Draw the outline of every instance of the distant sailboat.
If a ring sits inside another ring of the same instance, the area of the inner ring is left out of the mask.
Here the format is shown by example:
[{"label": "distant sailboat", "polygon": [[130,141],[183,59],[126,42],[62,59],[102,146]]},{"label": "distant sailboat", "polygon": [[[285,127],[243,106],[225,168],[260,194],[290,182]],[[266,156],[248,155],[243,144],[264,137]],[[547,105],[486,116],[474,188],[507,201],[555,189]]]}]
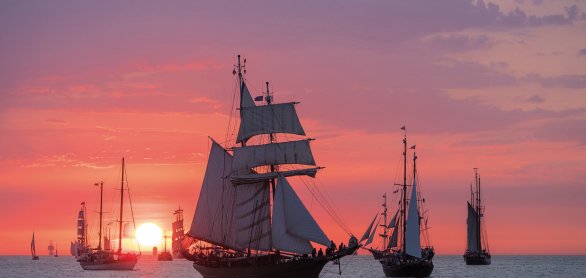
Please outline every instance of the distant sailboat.
[{"label": "distant sailboat", "polygon": [[[401,206],[399,218],[399,222],[393,233],[390,245],[399,246],[396,248],[392,248],[390,253],[385,254],[380,261],[384,272],[387,277],[428,277],[432,272],[434,268],[432,260],[435,254],[433,247],[429,243],[429,238],[427,235],[427,217],[422,228],[421,221],[424,215],[419,207],[420,198],[417,189],[417,179],[415,146],[411,147],[413,150],[413,178],[411,187],[410,198],[407,200],[407,140],[405,127],[401,128],[405,131],[403,142],[404,147],[403,156],[403,175],[402,194],[400,205]],[[421,236],[423,232],[424,237],[428,242],[424,248],[421,244]],[[397,238],[396,230],[401,230],[401,237]],[[420,200],[425,203],[425,198]]]},{"label": "distant sailboat", "polygon": [[[233,73],[238,75],[240,94],[240,128],[235,145],[227,149],[212,140],[209,158],[194,216],[188,236],[203,242],[198,254],[184,254],[187,259],[194,261],[193,266],[204,278],[221,277],[290,278],[294,277],[317,278],[323,268],[328,262],[353,253],[359,246],[354,236],[346,247],[336,252],[326,252],[326,255],[310,256],[314,250],[312,242],[329,247],[331,242],[302,202],[286,177],[303,175],[314,177],[320,167],[316,167],[308,139],[290,141],[292,134],[306,136],[296,112],[295,103],[274,103],[267,84],[267,94],[256,99],[266,101],[266,105],[255,105],[243,79],[239,54],[238,64]],[[255,136],[262,136],[262,141],[256,145],[250,144],[249,139]],[[286,134],[284,142],[277,142],[277,133]],[[289,170],[282,164],[295,165],[302,167]]]},{"label": "distant sailboat", "polygon": [[71,242],[70,251],[72,256],[78,257],[85,253],[88,249],[87,230],[87,224],[86,213],[85,202],[81,202],[81,207],[78,213],[77,222],[77,238],[75,242]]},{"label": "distant sailboat", "polygon": [[48,252],[49,256],[53,256],[54,254],[55,247],[54,246],[51,240],[50,243],[48,246]]},{"label": "distant sailboat", "polygon": [[484,228],[482,221],[484,208],[481,204],[480,185],[480,177],[478,173],[478,169],[474,167],[475,173],[475,190],[471,187],[471,198],[470,202],[467,202],[468,213],[467,220],[467,250],[463,256],[467,265],[491,265],[491,257]]},{"label": "distant sailboat", "polygon": [[118,250],[116,251],[106,249],[102,249],[101,245],[102,239],[102,224],[103,212],[102,208],[103,204],[103,182],[94,184],[100,186],[100,201],[99,242],[98,247],[82,255],[78,260],[81,267],[85,270],[132,270],[136,264],[140,254],[128,253],[122,253],[123,220],[124,190],[124,186],[127,182],[125,179],[125,167],[124,158],[122,158],[122,176],[120,192],[120,202],[119,227]]},{"label": "distant sailboat", "polygon": [[58,252],[57,244],[55,248],[55,253],[54,257],[59,257]]},{"label": "distant sailboat", "polygon": [[31,244],[31,250],[32,260],[39,260],[39,258],[36,253],[36,248],[34,232],[33,232]]}]

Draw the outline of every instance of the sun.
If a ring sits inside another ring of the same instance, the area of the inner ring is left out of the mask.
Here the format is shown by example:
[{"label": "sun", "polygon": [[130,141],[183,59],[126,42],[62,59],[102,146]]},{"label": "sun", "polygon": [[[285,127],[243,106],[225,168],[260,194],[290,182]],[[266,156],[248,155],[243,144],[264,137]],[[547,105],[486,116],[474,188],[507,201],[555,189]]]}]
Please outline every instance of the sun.
[{"label": "sun", "polygon": [[136,231],[136,237],[140,245],[147,246],[153,246],[157,245],[161,243],[162,235],[162,230],[156,225],[152,223],[146,223],[139,226]]}]

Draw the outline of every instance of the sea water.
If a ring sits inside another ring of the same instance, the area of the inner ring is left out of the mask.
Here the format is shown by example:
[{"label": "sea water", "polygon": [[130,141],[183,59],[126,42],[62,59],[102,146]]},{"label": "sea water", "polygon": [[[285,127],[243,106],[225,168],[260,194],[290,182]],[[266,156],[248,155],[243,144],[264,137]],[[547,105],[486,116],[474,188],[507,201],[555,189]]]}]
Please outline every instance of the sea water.
[{"label": "sea water", "polygon": [[[191,262],[184,259],[177,259],[173,261],[157,261],[156,257],[148,255],[140,257],[134,271],[83,271],[74,258],[69,256],[54,257],[40,256],[40,260],[36,261],[31,260],[30,256],[0,256],[0,277],[127,277],[131,278],[138,277],[201,277],[192,266]],[[435,267],[431,277],[512,277],[586,277],[586,256],[492,256],[492,265],[484,266],[469,266],[465,264],[462,256],[444,256],[438,255],[433,259]],[[330,278],[341,277],[369,277],[381,278],[385,277],[380,264],[369,255],[345,256],[339,266],[328,263],[324,268],[320,276]]]}]

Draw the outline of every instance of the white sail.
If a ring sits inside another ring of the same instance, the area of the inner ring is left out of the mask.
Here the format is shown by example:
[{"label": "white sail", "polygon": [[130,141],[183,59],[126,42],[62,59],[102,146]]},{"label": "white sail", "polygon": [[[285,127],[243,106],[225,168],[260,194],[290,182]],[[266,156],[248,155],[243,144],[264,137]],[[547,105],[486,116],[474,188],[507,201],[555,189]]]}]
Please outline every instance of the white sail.
[{"label": "white sail", "polygon": [[252,136],[263,134],[280,133],[285,133],[301,135],[305,135],[305,133],[298,118],[295,108],[294,103],[283,103],[277,104],[259,106],[241,107],[241,121],[237,139],[237,143],[248,140]]},{"label": "white sail", "polygon": [[212,145],[204,178],[191,227],[189,231],[189,235],[195,238],[219,245],[239,250],[242,250],[235,242],[234,228],[232,224],[233,217],[232,212],[235,199],[235,188],[226,177],[231,171],[232,156],[228,153],[218,144],[212,140]]},{"label": "white sail", "polygon": [[479,250],[478,235],[479,232],[478,227],[478,215],[474,208],[473,208],[469,202],[467,202],[468,211],[467,224],[467,237],[468,251],[473,252],[477,252],[481,250]]},{"label": "white sail", "polygon": [[244,81],[242,81],[241,92],[241,107],[251,107],[256,106],[246,85]]},{"label": "white sail", "polygon": [[233,170],[250,169],[258,166],[265,165],[293,164],[316,165],[308,140],[301,140],[299,141],[294,141],[278,143],[271,143],[263,145],[246,146],[234,148],[234,153]]},{"label": "white sail", "polygon": [[419,214],[417,204],[417,195],[416,180],[414,180],[411,193],[411,197],[409,203],[408,213],[406,227],[406,234],[405,245],[406,253],[414,257],[421,258],[420,233],[420,229]]},{"label": "white sail", "polygon": [[313,167],[315,168],[300,169],[298,170],[280,171],[265,173],[260,174],[256,173],[240,175],[234,175],[230,176],[230,181],[236,185],[257,183],[259,182],[268,181],[276,178],[280,176],[286,177],[304,175],[309,176],[313,178],[316,174],[320,167]]},{"label": "white sail", "polygon": [[[364,246],[366,246],[370,244],[373,240],[377,230],[378,229],[374,228],[369,236],[368,240],[365,242]],[[380,218],[381,219],[380,217],[375,227],[378,227],[380,222]]]},{"label": "white sail", "polygon": [[363,242],[364,240],[368,239],[370,235],[374,224],[378,217],[378,211],[377,213],[370,224],[365,232],[359,241],[359,242]]},{"label": "white sail", "polygon": [[276,188],[273,212],[273,227],[272,225],[273,244],[276,249],[300,253],[310,253],[312,249],[309,240],[329,247],[330,241],[311,215],[288,182],[283,176],[278,177],[278,183]]},{"label": "white sail", "polygon": [[242,249],[249,248],[256,250],[271,250],[271,242],[270,199],[270,194],[269,185],[264,181],[259,183],[251,184],[244,186],[239,186],[235,188],[236,192],[236,198],[234,206],[234,217],[236,242]]}]

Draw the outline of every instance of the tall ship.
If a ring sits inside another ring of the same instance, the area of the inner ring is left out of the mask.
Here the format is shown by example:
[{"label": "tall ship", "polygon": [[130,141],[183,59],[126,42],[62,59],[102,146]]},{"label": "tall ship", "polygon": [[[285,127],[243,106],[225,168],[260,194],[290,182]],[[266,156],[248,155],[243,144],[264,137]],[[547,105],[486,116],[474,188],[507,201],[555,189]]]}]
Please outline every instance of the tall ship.
[{"label": "tall ship", "polygon": [[[401,185],[401,196],[399,204],[400,208],[398,221],[391,237],[390,250],[380,261],[384,272],[387,277],[427,277],[432,273],[434,266],[432,260],[435,254],[433,246],[431,246],[428,234],[427,219],[426,210],[422,209],[426,199],[421,197],[417,189],[418,177],[416,167],[417,156],[415,150],[415,145],[409,148],[413,150],[413,170],[412,182],[409,186],[407,183],[407,139],[405,125],[401,128],[404,132],[403,145],[403,182]],[[425,245],[422,247],[421,240],[423,238]],[[407,198],[408,190],[410,186],[409,198]]]},{"label": "tall ship", "polygon": [[[102,225],[103,219],[103,182],[96,183],[95,185],[100,187],[100,199],[99,222],[99,242],[97,248],[89,250],[77,259],[81,267],[85,270],[132,270],[136,264],[140,254],[136,254],[132,252],[123,253],[122,249],[123,223],[124,199],[125,183],[128,189],[128,182],[125,178],[125,165],[124,158],[122,158],[121,184],[120,193],[119,227],[118,250],[112,250],[109,248],[102,248],[102,233],[103,229]],[[133,226],[134,224],[134,217],[132,217]]]},{"label": "tall ship", "polygon": [[472,183],[470,186],[471,192],[471,198],[469,202],[467,202],[467,249],[463,256],[467,265],[491,265],[491,257],[484,225],[482,219],[484,216],[484,207],[481,203],[480,184],[480,176],[478,173],[478,168],[474,168],[475,174],[475,184],[473,189]]},{"label": "tall ship", "polygon": [[86,252],[88,248],[87,231],[88,231],[87,226],[86,211],[85,202],[81,202],[81,207],[78,213],[77,222],[77,239],[73,242],[71,242],[70,247],[70,251],[72,256],[76,257],[80,256]]},{"label": "tall ship", "polygon": [[181,252],[183,240],[185,239],[185,235],[183,221],[183,210],[180,206],[178,209],[174,211],[173,215],[175,216],[175,220],[172,224],[172,252],[174,258],[184,258],[182,252]]},{"label": "tall ship", "polygon": [[[371,253],[376,260],[380,260],[394,247],[396,247],[396,232],[393,233],[394,239],[389,232],[391,229],[395,230],[399,210],[397,210],[389,222],[387,222],[388,213],[387,198],[387,193],[383,194],[382,212],[376,214],[374,218],[360,240],[360,243],[364,242],[363,247]],[[380,248],[368,247],[373,241],[376,235],[378,230],[378,236],[382,239]],[[396,194],[399,190],[394,191]],[[383,223],[380,223],[381,219]]]},{"label": "tall ship", "polygon": [[[353,253],[359,246],[356,238],[352,236],[348,245],[337,249],[334,243],[328,238],[302,202],[289,182],[287,177],[300,176],[315,177],[318,170],[310,148],[310,139],[306,138],[295,108],[296,103],[275,103],[267,85],[266,95],[252,98],[243,77],[244,66],[238,54],[238,62],[233,72],[238,77],[239,101],[239,128],[237,138],[228,140],[225,147],[211,139],[211,148],[203,182],[190,230],[187,235],[196,239],[198,248],[185,256],[193,262],[193,266],[204,278],[221,277],[249,277],[264,278],[275,277],[286,278],[300,277],[317,278],[325,264]],[[325,255],[320,248],[317,253],[311,242],[327,247]],[[254,101],[264,101],[263,105],[256,105]],[[304,137],[298,140],[289,140],[298,137]]]},{"label": "tall ship", "polygon": [[50,243],[47,248],[49,256],[53,256],[54,255],[55,245],[54,247],[53,243],[51,239]]},{"label": "tall ship", "polygon": [[32,260],[39,260],[39,258],[37,254],[36,253],[36,249],[35,236],[33,231],[31,243],[31,248],[30,246],[31,252]]}]

